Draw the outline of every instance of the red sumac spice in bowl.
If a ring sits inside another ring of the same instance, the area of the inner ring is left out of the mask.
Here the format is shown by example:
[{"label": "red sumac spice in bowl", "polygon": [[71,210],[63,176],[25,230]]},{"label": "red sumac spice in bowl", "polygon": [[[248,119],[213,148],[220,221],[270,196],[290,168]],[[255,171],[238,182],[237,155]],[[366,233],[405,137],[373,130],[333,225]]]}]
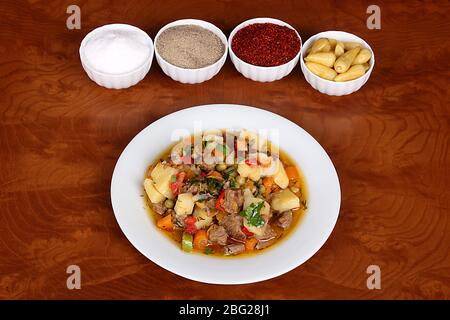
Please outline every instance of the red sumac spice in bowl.
[{"label": "red sumac spice in bowl", "polygon": [[255,81],[267,82],[281,79],[290,73],[297,63],[299,59],[301,46],[301,40],[300,36],[296,30],[288,24],[280,20],[269,18],[254,18],[246,21],[237,26],[230,35],[228,43],[230,55],[231,59],[237,70],[246,77]]},{"label": "red sumac spice in bowl", "polygon": [[237,57],[246,62],[253,65],[265,67],[272,67],[287,63],[295,57],[300,50],[300,41],[295,31],[288,27],[270,23],[256,23],[247,26],[237,31],[232,40],[232,48]]}]

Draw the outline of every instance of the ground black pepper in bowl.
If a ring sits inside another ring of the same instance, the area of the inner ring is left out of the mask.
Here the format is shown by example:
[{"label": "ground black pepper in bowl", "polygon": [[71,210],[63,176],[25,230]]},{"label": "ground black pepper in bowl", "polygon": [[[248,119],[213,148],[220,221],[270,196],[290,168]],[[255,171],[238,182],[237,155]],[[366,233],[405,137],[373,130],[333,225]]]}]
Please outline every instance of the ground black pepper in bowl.
[{"label": "ground black pepper in bowl", "polygon": [[269,67],[278,66],[287,63],[294,58],[299,53],[301,45],[300,40],[295,30],[288,27],[270,23],[256,23],[247,26],[237,31],[232,40],[231,47],[236,56],[245,62],[256,66]]},{"label": "ground black pepper in bowl", "polygon": [[219,37],[212,31],[196,25],[178,25],[167,29],[163,31],[156,41],[156,49],[162,58],[169,63],[178,67],[189,69],[196,69],[205,67],[213,64],[219,60],[223,55],[225,51],[225,46]]}]

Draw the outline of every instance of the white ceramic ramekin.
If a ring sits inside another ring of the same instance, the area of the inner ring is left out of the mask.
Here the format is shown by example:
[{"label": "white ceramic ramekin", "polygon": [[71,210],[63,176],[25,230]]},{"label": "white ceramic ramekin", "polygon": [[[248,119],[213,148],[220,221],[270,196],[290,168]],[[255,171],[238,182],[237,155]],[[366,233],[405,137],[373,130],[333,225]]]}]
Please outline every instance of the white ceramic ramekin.
[{"label": "white ceramic ramekin", "polygon": [[[155,53],[156,59],[163,72],[174,80],[183,83],[194,84],[203,82],[209,80],[217,74],[225,63],[227,55],[227,39],[221,30],[211,23],[202,20],[192,19],[182,19],[170,23],[161,28],[158,32],[155,38]],[[156,48],[157,41],[161,33],[171,27],[178,26],[181,25],[197,25],[211,31],[219,37],[225,46],[223,55],[218,61],[211,65],[202,68],[194,69],[189,69],[178,67],[168,62],[161,57]]]},{"label": "white ceramic ramekin", "polygon": [[249,25],[257,23],[271,23],[288,27],[294,30],[299,38],[301,47],[302,45],[302,41],[298,32],[290,25],[280,20],[271,18],[256,18],[247,20],[238,25],[231,33],[229,37],[228,44],[231,61],[232,61],[236,69],[247,78],[255,81],[264,82],[270,82],[281,79],[290,73],[298,62],[300,56],[300,52],[290,61],[280,66],[266,67],[256,66],[245,62],[236,56],[232,49],[232,40],[237,31]]},{"label": "white ceramic ramekin", "polygon": [[[150,69],[153,57],[154,47],[151,39],[146,32],[134,26],[123,24],[109,24],[95,29],[86,35],[84,39],[82,40],[79,51],[81,63],[89,78],[101,86],[112,89],[118,89],[127,88],[136,84],[144,78]],[[110,74],[96,70],[92,65],[90,65],[85,56],[85,47],[87,42],[94,36],[101,32],[107,31],[109,30],[129,30],[141,33],[145,36],[147,43],[150,48],[150,54],[143,64],[131,71],[119,74]]]},{"label": "white ceramic ramekin", "polygon": [[[328,95],[337,96],[348,95],[360,89],[368,80],[375,64],[375,59],[373,51],[369,45],[361,38],[353,34],[341,31],[327,31],[316,34],[308,39],[301,50],[301,68],[306,80],[312,87],[320,92]],[[345,82],[337,82],[324,79],[312,73],[305,65],[304,58],[308,49],[314,42],[321,38],[329,38],[339,40],[345,42],[356,42],[361,43],[362,47],[369,49],[371,51],[372,57],[369,61],[370,67],[364,75],[357,79]]]}]

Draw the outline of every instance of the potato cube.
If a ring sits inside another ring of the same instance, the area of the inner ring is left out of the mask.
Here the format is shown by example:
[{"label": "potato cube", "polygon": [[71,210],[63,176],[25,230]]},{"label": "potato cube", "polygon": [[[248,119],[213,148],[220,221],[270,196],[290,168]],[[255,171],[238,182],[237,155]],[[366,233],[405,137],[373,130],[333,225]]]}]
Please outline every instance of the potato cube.
[{"label": "potato cube", "polygon": [[177,215],[183,216],[192,214],[195,202],[194,202],[192,193],[183,193],[178,195],[177,201],[175,205],[174,209]]},{"label": "potato cube", "polygon": [[152,171],[151,173],[151,177],[155,183],[155,188],[163,195],[167,198],[173,199],[174,197],[170,188],[170,183],[172,176],[177,174],[178,170],[167,165],[163,165],[162,163],[158,163]]},{"label": "potato cube", "polygon": [[289,180],[283,165],[280,160],[277,160],[277,167],[278,165],[277,171],[273,177],[274,181],[279,187],[283,189],[287,188],[289,184]]},{"label": "potato cube", "polygon": [[158,203],[163,201],[167,198],[159,192],[155,187],[154,182],[152,179],[148,178],[144,180],[144,188],[148,197],[152,203]]},{"label": "potato cube", "polygon": [[283,212],[289,210],[295,209],[300,207],[300,201],[298,197],[290,190],[289,189],[285,189],[281,191],[274,194],[271,201],[271,205],[273,209],[279,212]]}]

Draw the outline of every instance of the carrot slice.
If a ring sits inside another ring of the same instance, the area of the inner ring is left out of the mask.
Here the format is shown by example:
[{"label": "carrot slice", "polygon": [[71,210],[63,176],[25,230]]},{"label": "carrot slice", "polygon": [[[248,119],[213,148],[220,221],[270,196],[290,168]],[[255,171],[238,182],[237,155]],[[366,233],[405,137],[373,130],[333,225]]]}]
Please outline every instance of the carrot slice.
[{"label": "carrot slice", "polygon": [[245,247],[246,251],[253,251],[255,248],[258,241],[256,238],[250,238],[245,241]]},{"label": "carrot slice", "polygon": [[265,177],[263,180],[263,184],[265,188],[265,189],[270,191],[274,182],[274,181],[273,177]]},{"label": "carrot slice", "polygon": [[158,227],[167,231],[172,231],[173,229],[172,215],[170,214],[162,218],[157,221],[157,227]]},{"label": "carrot slice", "polygon": [[207,232],[204,230],[199,230],[195,233],[193,243],[194,248],[200,251],[204,251],[207,245],[208,245],[208,241]]},{"label": "carrot slice", "polygon": [[265,191],[263,195],[265,197],[267,197],[272,190],[273,184],[274,184],[274,180],[273,177],[265,177],[262,182],[264,187],[265,187]]},{"label": "carrot slice", "polygon": [[286,173],[289,179],[290,180],[294,180],[298,179],[298,172],[295,166],[289,166],[285,168]]}]

